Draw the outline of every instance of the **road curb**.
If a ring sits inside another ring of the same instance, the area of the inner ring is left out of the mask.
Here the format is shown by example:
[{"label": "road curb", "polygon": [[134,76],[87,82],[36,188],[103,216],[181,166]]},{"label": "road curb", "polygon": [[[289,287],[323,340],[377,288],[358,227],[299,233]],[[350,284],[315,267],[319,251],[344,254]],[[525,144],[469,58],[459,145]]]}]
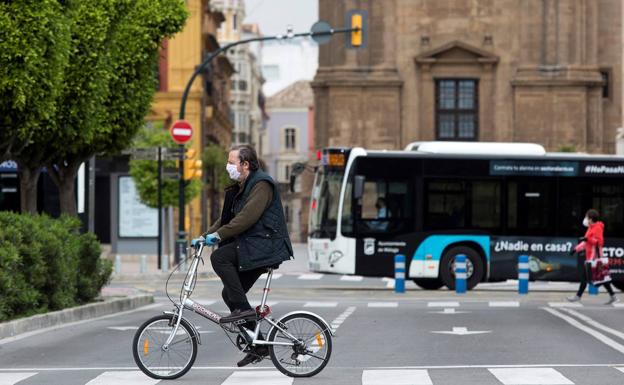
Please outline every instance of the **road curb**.
[{"label": "road curb", "polygon": [[98,317],[124,311],[130,310],[153,303],[155,298],[150,293],[121,298],[114,298],[106,299],[102,302],[88,304],[71,308],[33,316],[6,322],[0,324],[0,340],[36,330],[57,326],[64,324]]}]

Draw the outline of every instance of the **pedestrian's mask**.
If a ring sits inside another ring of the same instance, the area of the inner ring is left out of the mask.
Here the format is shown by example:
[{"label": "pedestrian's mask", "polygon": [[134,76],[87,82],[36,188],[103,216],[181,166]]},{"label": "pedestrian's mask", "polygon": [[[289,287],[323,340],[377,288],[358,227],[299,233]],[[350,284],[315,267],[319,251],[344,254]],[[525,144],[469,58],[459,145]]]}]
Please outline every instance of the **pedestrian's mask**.
[{"label": "pedestrian's mask", "polygon": [[589,221],[587,217],[585,217],[582,223],[584,227],[588,227],[589,225]]},{"label": "pedestrian's mask", "polygon": [[237,181],[239,181],[241,175],[237,168],[237,166],[233,164],[228,163],[226,166],[226,169],[229,175],[230,179]]}]

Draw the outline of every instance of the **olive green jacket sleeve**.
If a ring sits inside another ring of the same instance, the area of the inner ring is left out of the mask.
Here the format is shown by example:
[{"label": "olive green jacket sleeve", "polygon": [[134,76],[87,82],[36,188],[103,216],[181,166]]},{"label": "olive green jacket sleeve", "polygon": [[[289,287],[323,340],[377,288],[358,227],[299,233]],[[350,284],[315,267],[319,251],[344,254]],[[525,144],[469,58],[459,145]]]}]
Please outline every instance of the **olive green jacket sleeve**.
[{"label": "olive green jacket sleeve", "polygon": [[220,217],[213,225],[209,227],[209,228],[203,235],[204,237],[209,234],[213,233],[218,229],[221,227]]},{"label": "olive green jacket sleeve", "polygon": [[273,188],[270,183],[264,181],[260,181],[252,188],[247,201],[239,213],[227,224],[218,228],[216,231],[220,239],[223,240],[234,237],[242,233],[258,222],[266,208],[269,206],[273,198]]}]

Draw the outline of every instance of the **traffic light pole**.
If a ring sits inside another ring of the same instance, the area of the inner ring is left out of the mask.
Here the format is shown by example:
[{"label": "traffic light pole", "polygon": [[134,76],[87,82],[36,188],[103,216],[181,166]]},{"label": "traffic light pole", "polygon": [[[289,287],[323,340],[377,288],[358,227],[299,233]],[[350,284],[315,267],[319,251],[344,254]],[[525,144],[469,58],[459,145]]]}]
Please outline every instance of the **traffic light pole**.
[{"label": "traffic light pole", "polygon": [[[337,33],[342,33],[357,32],[361,30],[360,26],[353,28],[347,28],[331,29],[324,31],[315,31],[300,33],[293,33],[289,31],[288,34],[246,39],[230,43],[210,53],[202,63],[196,68],[186,86],[182,97],[179,116],[180,121],[185,118],[185,111],[186,103],[192,84],[199,74],[203,72],[210,62],[220,54],[235,46],[255,42],[275,40],[286,40],[301,37],[313,37],[330,36]],[[184,145],[180,145],[179,170],[179,222],[178,237],[176,251],[176,263],[186,260],[186,248],[187,242],[185,228],[185,199],[184,192],[185,188],[184,173]]]}]

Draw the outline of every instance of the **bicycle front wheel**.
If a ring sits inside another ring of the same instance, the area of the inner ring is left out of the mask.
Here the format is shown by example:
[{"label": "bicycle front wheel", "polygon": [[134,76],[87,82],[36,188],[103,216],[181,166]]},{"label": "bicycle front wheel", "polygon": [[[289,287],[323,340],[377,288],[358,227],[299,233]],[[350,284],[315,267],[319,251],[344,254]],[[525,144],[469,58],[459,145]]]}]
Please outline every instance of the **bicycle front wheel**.
[{"label": "bicycle front wheel", "polygon": [[295,313],[281,319],[278,323],[284,330],[284,332],[275,327],[271,329],[268,338],[269,342],[295,342],[295,346],[279,345],[270,345],[269,349],[272,362],[278,370],[288,376],[295,377],[310,377],[319,373],[328,364],[332,350],[332,339],[331,332],[325,324],[316,316],[305,313]]},{"label": "bicycle front wheel", "polygon": [[182,320],[174,338],[166,349],[163,347],[175,327],[175,316],[167,314],[163,314],[152,318],[144,323],[137,331],[134,337],[132,350],[134,359],[138,367],[147,375],[156,379],[175,379],[180,377],[190,370],[196,358],[197,352],[197,341],[193,329],[185,319]]}]

